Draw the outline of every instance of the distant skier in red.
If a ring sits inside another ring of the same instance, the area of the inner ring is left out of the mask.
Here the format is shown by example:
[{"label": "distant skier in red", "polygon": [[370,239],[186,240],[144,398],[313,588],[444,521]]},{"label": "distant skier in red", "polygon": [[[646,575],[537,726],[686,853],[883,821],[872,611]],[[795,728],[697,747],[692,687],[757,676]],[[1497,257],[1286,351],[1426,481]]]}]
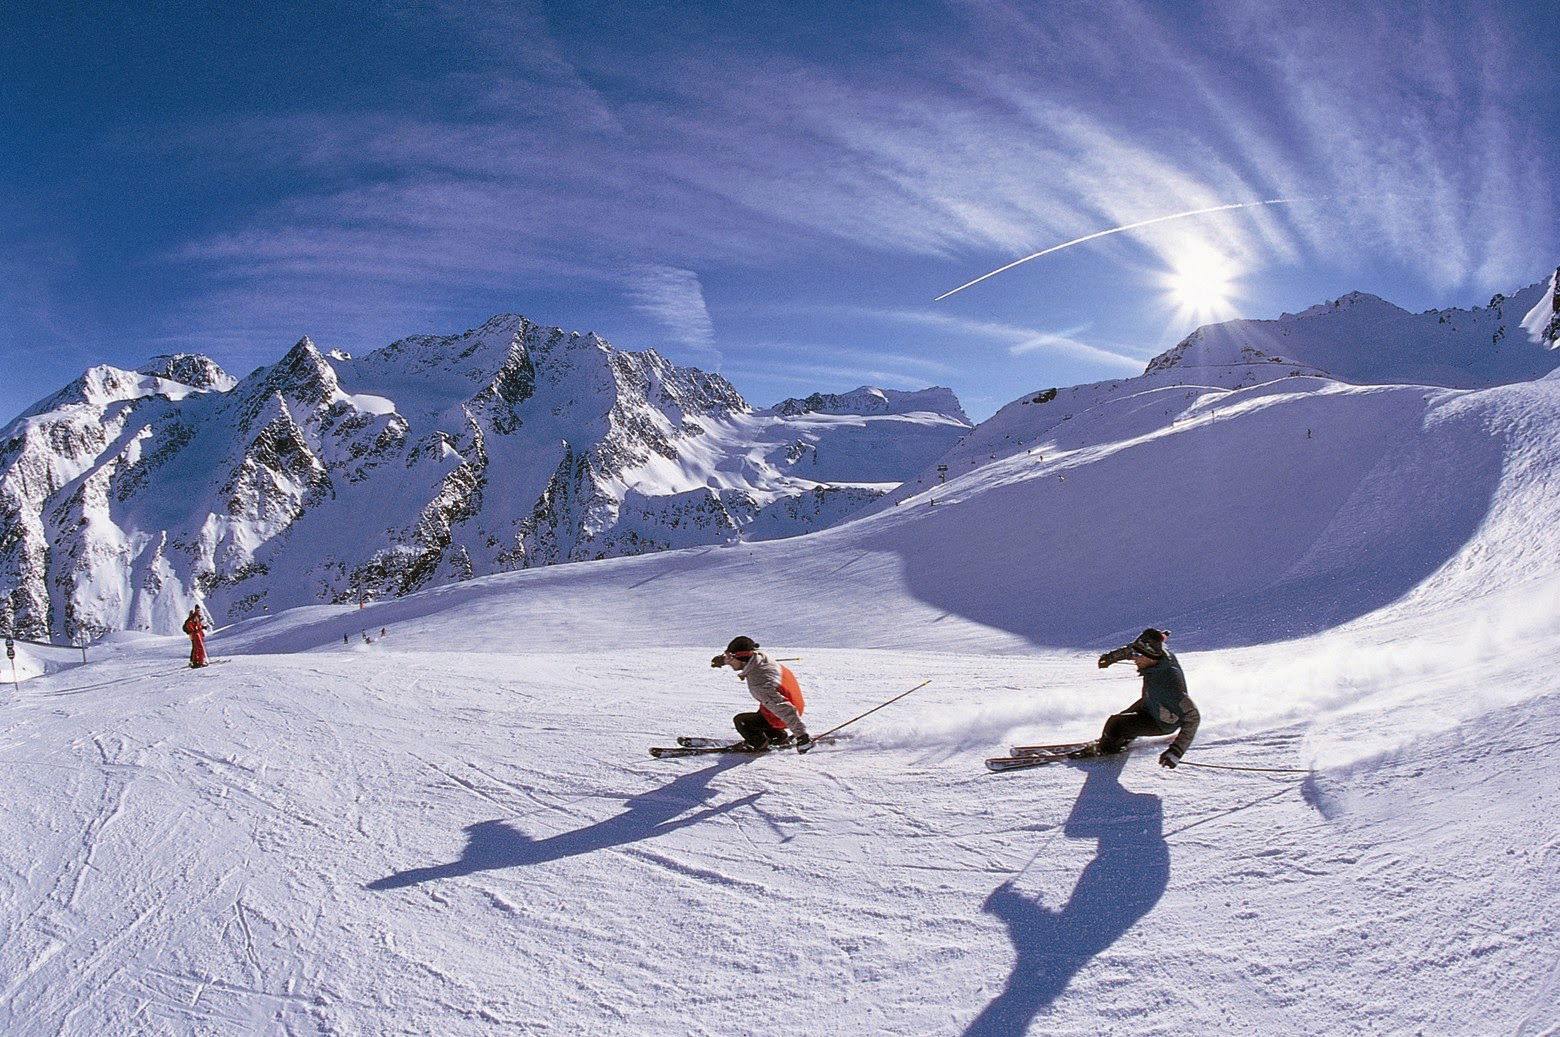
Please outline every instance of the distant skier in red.
[{"label": "distant skier in red", "polygon": [[195,668],[208,665],[204,642],[204,637],[207,627],[200,607],[196,606],[189,614],[181,629],[191,638],[190,667]]},{"label": "distant skier in red", "polygon": [[751,751],[760,752],[788,742],[787,728],[799,748],[809,745],[811,740],[801,717],[805,704],[797,679],[790,669],[773,661],[758,649],[759,645],[750,637],[740,636],[731,640],[724,653],[711,659],[712,667],[730,666],[746,681],[750,694],[759,704],[759,711],[736,714],[732,721]]}]

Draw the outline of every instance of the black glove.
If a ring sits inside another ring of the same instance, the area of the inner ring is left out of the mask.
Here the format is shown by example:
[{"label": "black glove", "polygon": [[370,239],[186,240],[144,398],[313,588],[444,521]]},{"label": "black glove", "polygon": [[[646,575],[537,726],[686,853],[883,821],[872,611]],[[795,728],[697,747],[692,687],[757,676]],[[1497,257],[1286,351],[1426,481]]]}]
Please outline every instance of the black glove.
[{"label": "black glove", "polygon": [[710,664],[711,668],[719,668],[723,666],[725,662],[725,658],[724,654],[720,654],[713,657]]},{"label": "black glove", "polygon": [[1161,766],[1173,769],[1177,766],[1183,753],[1181,749],[1173,745],[1163,752],[1158,759]]},{"label": "black glove", "polygon": [[1107,668],[1112,664],[1108,654],[1099,656],[1098,665],[1101,669]]},{"label": "black glove", "polygon": [[794,745],[799,753],[804,753],[810,750],[814,744],[813,740],[810,735],[803,733],[796,736]]}]

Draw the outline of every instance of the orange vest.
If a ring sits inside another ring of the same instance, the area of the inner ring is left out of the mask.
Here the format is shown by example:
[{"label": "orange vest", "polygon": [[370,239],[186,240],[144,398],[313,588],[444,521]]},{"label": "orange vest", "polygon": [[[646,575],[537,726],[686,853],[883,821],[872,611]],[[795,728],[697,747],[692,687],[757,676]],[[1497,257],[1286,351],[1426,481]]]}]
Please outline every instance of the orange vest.
[{"label": "orange vest", "polygon": [[[780,664],[781,678],[779,689],[782,696],[793,705],[798,715],[804,714],[805,702],[797,678],[788,667]],[[760,705],[759,711],[772,728],[783,729],[787,726],[780,718],[766,707]]]}]

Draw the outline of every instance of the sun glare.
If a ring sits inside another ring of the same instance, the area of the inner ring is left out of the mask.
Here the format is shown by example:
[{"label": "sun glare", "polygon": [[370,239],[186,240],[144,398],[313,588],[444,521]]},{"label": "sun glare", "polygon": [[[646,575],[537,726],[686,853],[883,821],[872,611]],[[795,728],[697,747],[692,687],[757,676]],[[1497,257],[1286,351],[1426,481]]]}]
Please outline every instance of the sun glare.
[{"label": "sun glare", "polygon": [[1230,261],[1207,247],[1190,247],[1175,258],[1173,271],[1166,276],[1165,283],[1171,300],[1180,314],[1191,318],[1200,319],[1229,316],[1233,311],[1236,270]]}]

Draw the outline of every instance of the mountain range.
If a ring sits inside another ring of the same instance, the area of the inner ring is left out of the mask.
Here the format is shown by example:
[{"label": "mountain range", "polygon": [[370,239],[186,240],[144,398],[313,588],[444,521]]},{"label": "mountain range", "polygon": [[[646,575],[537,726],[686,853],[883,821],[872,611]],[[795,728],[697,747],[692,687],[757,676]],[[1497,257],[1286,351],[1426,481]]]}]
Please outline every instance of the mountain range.
[{"label": "mountain range", "polygon": [[[1346,593],[1322,613],[1358,614],[1439,566],[1483,512],[1448,489],[1408,508],[1381,537],[1369,533],[1371,497],[1407,478],[1476,489],[1500,473],[1468,456],[1456,424],[1484,421],[1497,463],[1502,427],[1519,436],[1519,417],[1502,403],[1498,420],[1460,392],[1533,381],[1560,367],[1560,291],[1554,276],[1478,308],[1411,313],[1359,292],[1270,321],[1238,320],[1198,329],[1133,378],[1025,393],[975,429],[949,389],[899,392],[868,387],[752,408],[724,378],[505,314],[461,335],[408,337],[357,360],[301,340],[277,363],[236,381],[205,356],[161,357],[133,372],[99,366],[0,430],[0,623],[23,636],[89,637],[120,628],[170,632],[197,601],[224,624],[305,604],[383,599],[483,575],[571,562],[788,537],[918,505],[952,504],[968,476],[1025,486],[1023,507],[991,509],[992,527],[952,517],[937,551],[969,559],[954,572],[907,555],[905,571],[939,570],[932,597],[954,597],[971,615],[1011,613],[991,599],[1036,600],[1033,572],[985,564],[1003,552],[1035,553],[1070,597],[1066,629],[1097,626],[1111,610],[1081,556],[1110,565],[1108,542],[1091,536],[1087,550],[1053,536],[1087,513],[1091,532],[1120,527],[1123,549],[1184,555],[1185,570],[1161,577],[1188,618],[1244,608],[1242,594],[1299,594],[1360,564],[1394,570],[1362,599]],[[1113,459],[1143,455],[1141,476],[1161,494],[1204,503],[1210,524],[1235,507],[1273,532],[1267,546],[1231,545],[1244,563],[1198,577],[1206,552],[1178,545],[1180,530],[1139,521],[1141,488],[1123,484]],[[1213,456],[1190,434],[1239,417],[1246,432]],[[1285,629],[1277,614],[1261,608],[1244,615],[1267,635]],[[1456,473],[1437,460],[1456,455],[1468,465]],[[1449,433],[1458,450],[1434,445]],[[1151,528],[1164,546],[1141,542]]]},{"label": "mountain range", "polygon": [[302,339],[278,361],[238,381],[205,356],[164,356],[130,371],[100,365],[0,430],[0,627],[30,637],[91,638],[113,629],[174,630],[196,602],[222,623],[302,604],[370,600],[495,572],[732,541],[791,536],[835,523],[924,467],[969,431],[971,425],[951,390],[936,388],[910,393],[868,387],[756,409],[722,376],[672,364],[657,353],[620,351],[601,339],[502,314],[461,335],[408,337],[358,359]]}]

